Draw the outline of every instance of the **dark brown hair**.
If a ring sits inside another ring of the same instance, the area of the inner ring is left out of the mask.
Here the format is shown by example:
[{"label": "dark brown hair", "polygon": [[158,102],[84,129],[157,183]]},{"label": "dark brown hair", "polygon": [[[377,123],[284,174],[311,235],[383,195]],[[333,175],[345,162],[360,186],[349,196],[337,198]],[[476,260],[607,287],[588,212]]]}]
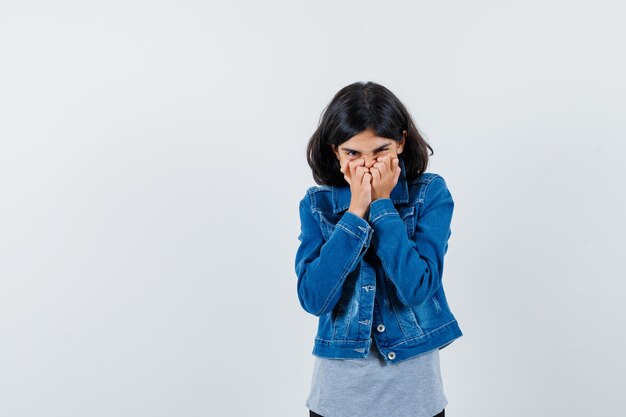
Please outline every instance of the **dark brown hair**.
[{"label": "dark brown hair", "polygon": [[355,82],[338,91],[322,113],[318,127],[307,144],[307,161],[312,170],[315,182],[319,185],[346,186],[347,182],[340,171],[340,166],[330,144],[338,146],[352,137],[369,128],[373,130],[377,136],[392,139],[398,142],[402,140],[403,129],[407,131],[406,141],[402,152],[397,156],[404,161],[406,180],[411,182],[424,172],[428,166],[429,154],[433,156],[434,151],[418,131],[407,109],[391,91],[381,85],[371,82]]}]

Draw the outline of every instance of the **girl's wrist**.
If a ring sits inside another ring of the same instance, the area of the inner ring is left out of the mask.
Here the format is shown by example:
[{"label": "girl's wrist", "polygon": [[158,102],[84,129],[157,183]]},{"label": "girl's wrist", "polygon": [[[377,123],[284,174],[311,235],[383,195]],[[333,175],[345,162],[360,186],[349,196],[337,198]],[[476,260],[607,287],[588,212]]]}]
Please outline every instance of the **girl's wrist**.
[{"label": "girl's wrist", "polygon": [[354,209],[350,207],[347,211],[364,219],[367,211],[366,210]]}]

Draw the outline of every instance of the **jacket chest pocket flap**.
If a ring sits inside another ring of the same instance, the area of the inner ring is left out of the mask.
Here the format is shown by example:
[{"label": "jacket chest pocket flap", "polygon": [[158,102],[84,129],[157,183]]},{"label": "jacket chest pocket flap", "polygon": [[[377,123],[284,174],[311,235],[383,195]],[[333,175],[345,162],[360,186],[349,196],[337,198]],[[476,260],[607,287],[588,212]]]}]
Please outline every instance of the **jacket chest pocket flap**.
[{"label": "jacket chest pocket flap", "polygon": [[341,216],[333,213],[326,213],[321,211],[317,213],[319,213],[320,219],[320,223],[322,234],[325,240],[327,242],[334,231],[337,222],[340,220]]}]

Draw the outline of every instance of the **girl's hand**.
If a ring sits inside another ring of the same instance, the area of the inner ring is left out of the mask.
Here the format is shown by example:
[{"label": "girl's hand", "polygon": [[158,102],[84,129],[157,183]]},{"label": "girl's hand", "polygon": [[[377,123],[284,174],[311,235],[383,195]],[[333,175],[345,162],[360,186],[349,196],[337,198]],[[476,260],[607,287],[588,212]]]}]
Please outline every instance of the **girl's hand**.
[{"label": "girl's hand", "polygon": [[344,175],[344,179],[350,184],[351,200],[348,211],[361,217],[364,218],[369,209],[369,206],[372,201],[372,188],[371,184],[372,176],[369,169],[364,166],[365,160],[361,158],[352,161],[346,160],[341,167],[341,171]]},{"label": "girl's hand", "polygon": [[401,170],[398,157],[391,158],[391,156],[386,156],[384,157],[378,157],[378,162],[374,164],[370,170],[372,177],[372,201],[382,198],[390,198],[391,192],[397,183]]}]

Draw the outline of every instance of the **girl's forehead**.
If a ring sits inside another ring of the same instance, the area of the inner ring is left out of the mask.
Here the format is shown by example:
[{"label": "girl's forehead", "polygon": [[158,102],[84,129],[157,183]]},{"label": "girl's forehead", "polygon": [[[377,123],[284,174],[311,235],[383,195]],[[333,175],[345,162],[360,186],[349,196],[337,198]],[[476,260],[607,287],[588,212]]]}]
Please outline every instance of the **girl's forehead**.
[{"label": "girl's forehead", "polygon": [[359,134],[342,143],[339,148],[360,149],[374,149],[385,145],[389,145],[393,144],[394,140],[393,139],[385,138],[378,136],[374,134]]}]

